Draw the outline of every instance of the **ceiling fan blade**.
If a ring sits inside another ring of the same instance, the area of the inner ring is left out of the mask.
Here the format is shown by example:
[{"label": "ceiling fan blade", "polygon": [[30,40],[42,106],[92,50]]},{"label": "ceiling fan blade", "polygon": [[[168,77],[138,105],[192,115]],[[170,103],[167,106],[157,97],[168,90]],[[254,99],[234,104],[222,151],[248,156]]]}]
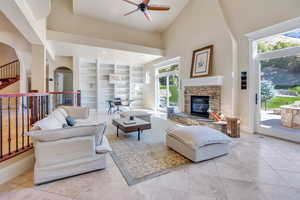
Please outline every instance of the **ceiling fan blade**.
[{"label": "ceiling fan blade", "polygon": [[136,8],[138,9],[134,9],[134,10],[129,12],[123,15],[126,16],[127,16],[134,13],[138,11],[140,9]]},{"label": "ceiling fan blade", "polygon": [[143,12],[146,18],[150,21],[152,21],[152,19],[150,13],[147,11],[145,11]]},{"label": "ceiling fan blade", "polygon": [[149,5],[148,8],[148,10],[157,11],[166,11],[170,10],[170,7],[168,6],[163,6],[153,5]]},{"label": "ceiling fan blade", "polygon": [[123,0],[123,1],[133,5],[138,6],[138,4],[134,2],[127,0]]},{"label": "ceiling fan blade", "polygon": [[146,5],[148,5],[150,1],[151,0],[145,0],[142,2]]}]

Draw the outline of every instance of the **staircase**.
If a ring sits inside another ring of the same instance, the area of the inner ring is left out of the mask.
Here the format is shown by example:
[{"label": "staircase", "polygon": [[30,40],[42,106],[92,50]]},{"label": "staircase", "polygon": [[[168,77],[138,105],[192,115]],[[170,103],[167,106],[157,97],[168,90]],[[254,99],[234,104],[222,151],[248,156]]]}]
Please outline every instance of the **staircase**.
[{"label": "staircase", "polygon": [[0,90],[5,88],[20,80],[20,64],[19,60],[14,60],[16,61],[13,61],[4,65],[0,66]]}]

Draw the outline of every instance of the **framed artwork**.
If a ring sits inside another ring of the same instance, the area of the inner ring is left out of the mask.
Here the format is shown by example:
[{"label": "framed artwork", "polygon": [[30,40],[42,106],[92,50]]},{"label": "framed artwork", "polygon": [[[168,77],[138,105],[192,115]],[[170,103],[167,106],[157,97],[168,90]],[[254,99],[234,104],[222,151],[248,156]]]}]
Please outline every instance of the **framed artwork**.
[{"label": "framed artwork", "polygon": [[191,71],[191,78],[196,78],[209,75],[211,71],[213,60],[213,45],[211,45],[194,51],[193,54],[192,64]]}]

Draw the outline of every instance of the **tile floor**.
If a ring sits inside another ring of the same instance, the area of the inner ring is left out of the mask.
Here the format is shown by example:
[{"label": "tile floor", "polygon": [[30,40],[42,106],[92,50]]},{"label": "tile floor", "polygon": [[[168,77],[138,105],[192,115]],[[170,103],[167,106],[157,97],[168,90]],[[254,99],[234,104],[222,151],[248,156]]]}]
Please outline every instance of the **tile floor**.
[{"label": "tile floor", "polygon": [[38,186],[33,185],[33,171],[31,170],[5,184],[0,185],[0,200],[100,200],[170,200],[184,199],[187,200],[293,200],[300,200],[300,145],[271,138],[247,134],[242,134],[241,138],[235,141],[232,151],[229,155],[212,160],[196,164],[174,171],[171,173],[129,187],[126,183],[120,172],[109,155],[107,158],[107,169]]}]

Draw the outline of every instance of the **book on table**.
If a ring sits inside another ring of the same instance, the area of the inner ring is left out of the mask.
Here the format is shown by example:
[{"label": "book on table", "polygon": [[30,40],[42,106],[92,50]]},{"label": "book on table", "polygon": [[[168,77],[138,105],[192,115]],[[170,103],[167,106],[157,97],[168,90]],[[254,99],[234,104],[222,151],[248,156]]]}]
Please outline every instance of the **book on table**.
[{"label": "book on table", "polygon": [[123,123],[126,125],[131,125],[136,124],[136,121],[124,121]]}]

